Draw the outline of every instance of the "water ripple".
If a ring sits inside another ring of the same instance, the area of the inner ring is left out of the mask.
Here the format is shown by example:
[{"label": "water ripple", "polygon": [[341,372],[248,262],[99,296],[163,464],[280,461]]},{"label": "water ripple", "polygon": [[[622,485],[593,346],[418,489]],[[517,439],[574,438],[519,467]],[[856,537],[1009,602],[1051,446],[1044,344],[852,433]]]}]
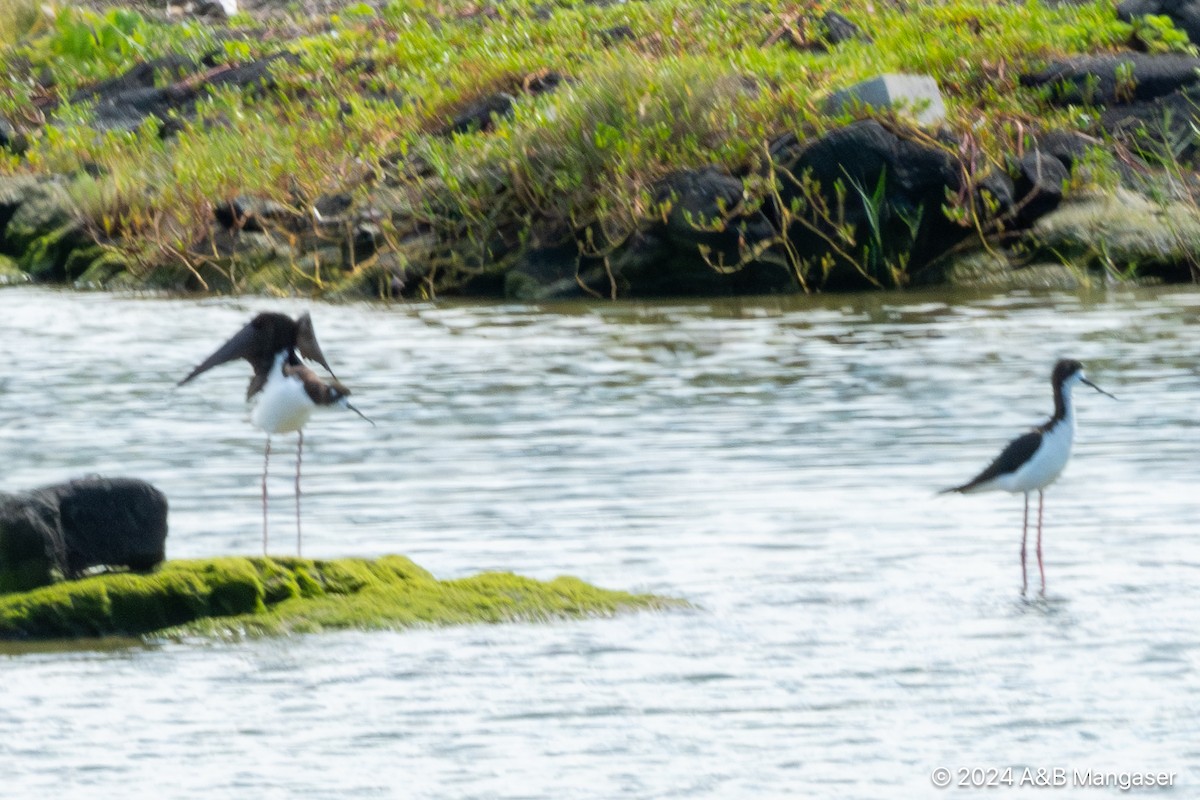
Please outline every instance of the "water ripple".
[{"label": "water ripple", "polygon": [[[327,306],[257,300],[181,301],[15,289],[1,290],[0,484],[9,491],[89,473],[139,475],[169,493],[173,558],[257,550],[262,437],[247,424],[244,365],[224,367],[181,389],[173,384],[258,309],[312,310],[325,352],[377,429],[343,413],[318,415],[307,429],[305,463],[306,552],[319,557],[403,552],[444,578],[497,568],[546,578],[567,572],[607,586],[684,596],[699,610],[567,623],[325,635],[233,643],[194,640],[3,646],[0,733],[5,792],[20,796],[124,796],[143,786],[163,796],[487,798],[926,797],[933,766],[1023,766],[1177,771],[1186,797],[1200,780],[1199,552],[1194,524],[1200,394],[1194,348],[1200,293],[1175,290],[1000,295],[927,293],[648,304]],[[1012,435],[1049,413],[1048,366],[1063,354],[1085,360],[1091,377],[1122,401],[1080,392],[1077,456],[1046,499],[1048,597],[1019,598],[1019,497],[938,497],[933,493],[978,471]],[[291,443],[279,442],[271,484],[274,541],[291,543]]]}]

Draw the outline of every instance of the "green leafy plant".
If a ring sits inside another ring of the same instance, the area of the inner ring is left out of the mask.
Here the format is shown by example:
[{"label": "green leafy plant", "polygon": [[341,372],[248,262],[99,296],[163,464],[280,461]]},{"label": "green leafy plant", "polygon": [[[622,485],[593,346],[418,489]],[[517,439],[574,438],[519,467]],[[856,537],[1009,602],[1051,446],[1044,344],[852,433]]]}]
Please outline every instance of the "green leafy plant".
[{"label": "green leafy plant", "polygon": [[1140,15],[1133,19],[1131,37],[1134,42],[1147,52],[1157,54],[1171,53],[1175,52],[1196,55],[1196,48],[1190,43],[1187,33],[1177,28],[1168,15]]}]

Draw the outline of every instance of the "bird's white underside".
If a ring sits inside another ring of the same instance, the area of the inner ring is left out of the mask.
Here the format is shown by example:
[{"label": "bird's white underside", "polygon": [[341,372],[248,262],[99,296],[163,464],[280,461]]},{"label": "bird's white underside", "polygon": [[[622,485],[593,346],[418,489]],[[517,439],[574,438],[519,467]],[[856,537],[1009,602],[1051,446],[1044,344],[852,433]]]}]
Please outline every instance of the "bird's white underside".
[{"label": "bird's white underside", "polygon": [[298,431],[306,424],[316,406],[298,378],[285,376],[282,369],[285,353],[280,353],[276,358],[266,382],[251,413],[252,424],[269,434],[278,434]]},{"label": "bird's white underside", "polygon": [[1024,493],[1046,488],[1060,476],[1070,457],[1076,427],[1073,409],[1068,392],[1066,398],[1066,415],[1049,431],[1043,434],[1041,443],[1031,458],[1013,472],[1004,474],[964,492],[969,493],[1000,490],[1015,493]]}]

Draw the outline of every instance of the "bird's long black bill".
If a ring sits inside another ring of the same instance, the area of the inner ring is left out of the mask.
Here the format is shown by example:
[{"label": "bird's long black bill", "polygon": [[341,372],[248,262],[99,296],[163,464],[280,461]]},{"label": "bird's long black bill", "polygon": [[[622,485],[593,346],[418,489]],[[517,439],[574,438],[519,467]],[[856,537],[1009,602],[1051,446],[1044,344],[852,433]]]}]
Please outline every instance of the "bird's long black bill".
[{"label": "bird's long black bill", "polygon": [[1119,400],[1116,396],[1102,389],[1098,386],[1090,381],[1086,379],[1082,379],[1082,382],[1088,385],[1100,393],[1105,395],[1115,400]]},{"label": "bird's long black bill", "polygon": [[359,416],[368,422],[373,426],[377,426],[375,422],[364,414],[358,409],[354,406],[348,402],[344,402],[345,407],[354,412]]}]

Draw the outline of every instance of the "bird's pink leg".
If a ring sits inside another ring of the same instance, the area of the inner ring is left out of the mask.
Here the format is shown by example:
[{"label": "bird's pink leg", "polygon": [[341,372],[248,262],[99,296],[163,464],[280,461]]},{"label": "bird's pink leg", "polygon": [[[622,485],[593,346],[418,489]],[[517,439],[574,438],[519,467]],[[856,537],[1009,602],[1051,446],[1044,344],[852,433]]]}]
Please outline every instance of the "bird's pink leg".
[{"label": "bird's pink leg", "polygon": [[1039,490],[1038,524],[1037,527],[1037,554],[1039,569],[1041,580],[1041,592],[1044,596],[1046,587],[1043,559],[1042,546],[1042,526],[1043,514],[1044,494],[1042,490]]},{"label": "bird's pink leg", "polygon": [[262,479],[263,533],[263,553],[266,557],[268,549],[268,489],[267,485],[269,461],[271,449],[271,440],[270,435],[267,435],[264,459],[264,467]]},{"label": "bird's pink leg", "polygon": [[1027,588],[1026,555],[1026,545],[1028,521],[1029,499],[1029,495],[1027,491],[1024,496],[1023,531],[1020,552],[1023,585],[1022,583],[1022,594],[1026,594]]},{"label": "bird's pink leg", "polygon": [[301,531],[301,510],[300,506],[301,494],[301,490],[300,486],[303,439],[303,433],[301,429],[298,433],[298,442],[295,485],[296,507],[297,549],[297,556],[300,557],[302,548]]}]

